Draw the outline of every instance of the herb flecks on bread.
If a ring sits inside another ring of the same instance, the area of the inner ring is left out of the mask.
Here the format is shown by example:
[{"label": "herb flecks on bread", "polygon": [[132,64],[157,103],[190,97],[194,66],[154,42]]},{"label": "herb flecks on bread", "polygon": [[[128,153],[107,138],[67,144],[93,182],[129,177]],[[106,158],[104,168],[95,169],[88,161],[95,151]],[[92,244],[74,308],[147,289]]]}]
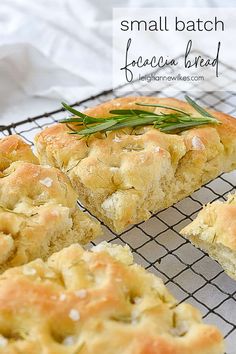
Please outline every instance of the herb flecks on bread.
[{"label": "herb flecks on bread", "polygon": [[223,337],[217,328],[211,325],[203,323],[199,311],[191,305],[183,303],[179,304],[166,288],[161,280],[133,262],[131,253],[127,247],[104,244],[98,246],[91,251],[85,251],[80,246],[75,244],[51,256],[47,262],[36,260],[26,265],[9,270],[0,276],[0,353],[27,354],[55,353],[60,354],[134,354],[161,354],[165,353],[178,354],[223,354],[224,350]]},{"label": "herb flecks on bread", "polygon": [[[149,125],[138,127],[128,127],[104,133],[99,132],[82,138],[76,134],[67,134],[73,129],[78,129],[77,123],[70,123],[70,128],[65,124],[58,124],[48,127],[37,135],[36,140],[37,151],[41,163],[51,165],[60,169],[68,175],[79,196],[80,201],[86,208],[116,232],[121,232],[131,225],[148,219],[153,213],[168,207],[192,193],[207,182],[215,178],[223,172],[230,171],[236,167],[236,120],[226,114],[207,110],[220,124],[209,124],[188,129],[177,134],[167,134]],[[118,109],[123,110],[137,110],[137,103],[146,104],[145,110],[156,113],[170,113],[169,109],[158,106],[174,107],[189,114],[202,116],[194,107],[186,102],[170,98],[140,97],[127,97],[112,100],[87,110],[83,113],[99,120],[113,115],[108,112]]]}]

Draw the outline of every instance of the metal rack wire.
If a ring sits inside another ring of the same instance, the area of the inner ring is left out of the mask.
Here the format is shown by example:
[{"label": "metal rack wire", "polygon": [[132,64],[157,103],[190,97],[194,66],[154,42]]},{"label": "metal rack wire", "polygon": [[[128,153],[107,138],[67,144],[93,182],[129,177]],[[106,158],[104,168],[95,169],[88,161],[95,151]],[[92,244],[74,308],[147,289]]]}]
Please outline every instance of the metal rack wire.
[{"label": "metal rack wire", "polygon": [[[118,236],[103,224],[104,236],[96,241],[106,240],[122,244],[127,243],[132,249],[136,261],[162,278],[169,289],[177,298],[180,302],[187,301],[200,309],[206,323],[212,323],[218,326],[224,334],[227,345],[227,354],[235,354],[236,340],[236,283],[225,274],[220,266],[204,253],[193,246],[178,233],[180,229],[190,222],[196,215],[204,203],[211,202],[218,199],[225,199],[228,193],[235,190],[236,172],[221,175],[215,180],[207,184],[187,198],[171,207],[156,214],[149,220],[133,226]],[[64,116],[64,109],[60,109],[34,117],[26,119],[14,124],[0,127],[0,136],[12,134],[19,134],[28,142],[32,144],[34,135],[46,126],[54,123]],[[236,111],[236,94],[231,92],[223,91],[204,93],[194,92],[190,93],[202,104],[225,112],[234,115]],[[117,89],[104,92],[74,104],[81,109],[124,95],[124,90]],[[143,95],[143,86],[136,81],[135,85],[131,83],[128,88],[133,95]],[[227,67],[228,75],[236,81],[236,76],[233,70]],[[165,95],[165,93],[149,91],[148,95]],[[185,92],[176,92],[175,97],[182,98]]]}]

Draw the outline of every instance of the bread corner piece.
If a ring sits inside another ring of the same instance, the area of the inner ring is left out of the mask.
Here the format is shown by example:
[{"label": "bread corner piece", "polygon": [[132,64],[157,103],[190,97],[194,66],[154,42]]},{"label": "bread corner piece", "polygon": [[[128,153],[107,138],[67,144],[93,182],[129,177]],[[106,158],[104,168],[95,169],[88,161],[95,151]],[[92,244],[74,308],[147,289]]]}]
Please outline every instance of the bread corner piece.
[{"label": "bread corner piece", "polygon": [[190,305],[183,303],[178,305],[161,280],[133,262],[132,255],[127,247],[111,245],[104,243],[89,251],[85,251],[80,246],[75,244],[51,256],[46,263],[38,259],[26,265],[8,270],[0,276],[0,353],[14,353],[35,354],[46,353],[69,354],[75,353],[88,354],[168,354],[224,354],[224,348],[223,337],[216,327],[203,323],[199,311]]},{"label": "bread corner piece", "polygon": [[77,194],[73,189],[67,176],[57,169],[49,166],[42,166],[35,164],[39,161],[34,156],[29,146],[16,136],[13,136],[8,138],[0,139],[0,161],[1,166],[0,173],[0,273],[8,268],[26,263],[38,257],[45,259],[54,252],[59,250],[73,243],[78,242],[84,244],[95,238],[101,232],[99,223],[94,221],[86,214],[81,211],[77,205]]},{"label": "bread corner piece", "polygon": [[191,241],[195,245],[205,251],[214,259],[218,261],[229,276],[236,280],[236,194],[228,195],[228,198],[226,202],[217,201],[204,207],[199,213],[195,220],[184,228],[180,233]]},{"label": "bread corner piece", "polygon": [[[180,134],[165,134],[150,126],[135,129],[129,128],[109,132],[105,135],[100,133],[94,134],[88,138],[80,139],[75,135],[68,134],[69,130],[65,124],[59,124],[48,127],[36,137],[37,152],[41,163],[52,165],[60,169],[68,175],[77,191],[80,199],[84,206],[116,232],[121,232],[131,225],[150,218],[151,214],[168,207],[187,196],[207,182],[215,178],[223,172],[233,170],[236,166],[236,120],[228,115],[217,112],[211,113],[221,121],[221,125],[209,125],[188,130]],[[113,100],[85,111],[90,115],[98,118],[108,116],[111,109],[137,109],[136,102],[149,103],[166,105],[178,108],[190,113],[198,114],[185,102],[170,98],[140,97],[127,97]],[[145,110],[160,112],[169,112],[161,108],[145,107]]]},{"label": "bread corner piece", "polygon": [[25,142],[24,141],[20,136],[16,135],[11,135],[0,139],[0,173],[4,170],[9,167],[12,162],[19,161],[23,161],[32,163],[36,164],[40,164],[37,158],[33,153],[31,148],[30,145]]}]

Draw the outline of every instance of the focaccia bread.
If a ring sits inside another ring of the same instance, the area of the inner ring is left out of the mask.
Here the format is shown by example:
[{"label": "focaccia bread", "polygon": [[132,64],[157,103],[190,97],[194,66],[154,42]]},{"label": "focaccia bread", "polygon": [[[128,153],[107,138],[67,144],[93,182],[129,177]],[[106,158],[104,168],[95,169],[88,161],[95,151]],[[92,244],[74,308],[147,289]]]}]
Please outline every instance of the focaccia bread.
[{"label": "focaccia bread", "polygon": [[[69,176],[74,187],[77,191],[81,202],[95,215],[116,232],[120,232],[130,225],[147,219],[154,213],[169,206],[187,196],[207,182],[217,176],[224,171],[230,171],[236,167],[236,120],[228,115],[213,111],[213,115],[221,121],[222,125],[210,125],[194,128],[178,134],[165,134],[150,126],[139,128],[126,128],[106,133],[96,133],[87,138],[68,134],[69,130],[65,124],[58,124],[47,128],[36,137],[36,146],[41,163],[52,165],[59,168]],[[136,102],[161,104],[178,108],[190,113],[195,113],[194,109],[187,103],[172,98],[128,97],[113,100],[96,107],[87,110],[86,113],[91,116],[98,117],[108,116],[111,109],[137,109]],[[160,112],[169,112],[162,108],[145,107],[145,110]]]},{"label": "focaccia bread", "polygon": [[15,161],[23,161],[30,162],[36,164],[40,163],[39,162],[35,155],[33,153],[30,146],[26,143],[17,135],[12,135],[0,139],[0,175],[3,170],[10,166],[11,163]]},{"label": "focaccia bread", "polygon": [[[0,180],[0,270],[1,272],[10,267],[23,264],[38,257],[45,259],[54,252],[74,243],[77,242],[84,244],[95,238],[101,232],[99,223],[94,221],[86,214],[81,211],[77,205],[77,195],[73,188],[67,176],[57,169],[49,166],[41,166],[29,162],[17,161],[11,163],[9,167],[1,171]],[[21,156],[22,160],[28,158],[35,161],[26,148],[27,154]],[[11,154],[20,156],[16,146],[15,154]],[[0,152],[2,146],[0,140]]]},{"label": "focaccia bread", "polygon": [[208,253],[211,257],[219,262],[228,275],[236,280],[236,194],[232,195],[229,195],[226,202],[217,201],[204,207],[193,222],[186,226],[181,232],[182,235],[186,237],[195,245]]},{"label": "focaccia bread", "polygon": [[133,262],[132,256],[127,246],[123,246],[102,244],[91,251],[85,251],[78,245],[73,245],[51,256],[45,264],[42,260],[36,260],[21,267],[10,269],[0,276],[0,353],[11,354],[143,354],[224,354],[223,338],[218,329],[211,325],[203,324],[199,311],[190,305],[182,303],[178,305],[173,297],[167,290],[160,279],[149,273]]}]

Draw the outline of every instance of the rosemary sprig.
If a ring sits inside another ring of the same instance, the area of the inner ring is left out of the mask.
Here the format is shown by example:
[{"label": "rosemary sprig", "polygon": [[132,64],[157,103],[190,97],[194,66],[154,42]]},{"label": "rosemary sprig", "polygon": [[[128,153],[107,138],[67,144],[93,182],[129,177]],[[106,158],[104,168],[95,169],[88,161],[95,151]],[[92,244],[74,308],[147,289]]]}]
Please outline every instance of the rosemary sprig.
[{"label": "rosemary sprig", "polygon": [[[173,111],[173,113],[165,113],[161,112],[158,114],[156,113],[138,109],[118,109],[110,111],[111,117],[98,118],[92,117],[79,111],[64,103],[62,103],[63,107],[68,111],[73,114],[73,117],[67,119],[61,120],[61,123],[75,123],[71,129],[72,131],[68,134],[74,134],[84,136],[88,136],[95,133],[100,132],[102,133],[127,127],[138,127],[148,125],[153,125],[153,127],[165,133],[179,133],[190,128],[210,124],[221,124],[221,122],[219,121],[208,112],[189,97],[185,96],[186,100],[200,116],[195,116],[178,108],[164,105],[143,103],[135,103],[139,106],[158,107]],[[81,129],[76,130],[76,126],[80,127]]]}]

